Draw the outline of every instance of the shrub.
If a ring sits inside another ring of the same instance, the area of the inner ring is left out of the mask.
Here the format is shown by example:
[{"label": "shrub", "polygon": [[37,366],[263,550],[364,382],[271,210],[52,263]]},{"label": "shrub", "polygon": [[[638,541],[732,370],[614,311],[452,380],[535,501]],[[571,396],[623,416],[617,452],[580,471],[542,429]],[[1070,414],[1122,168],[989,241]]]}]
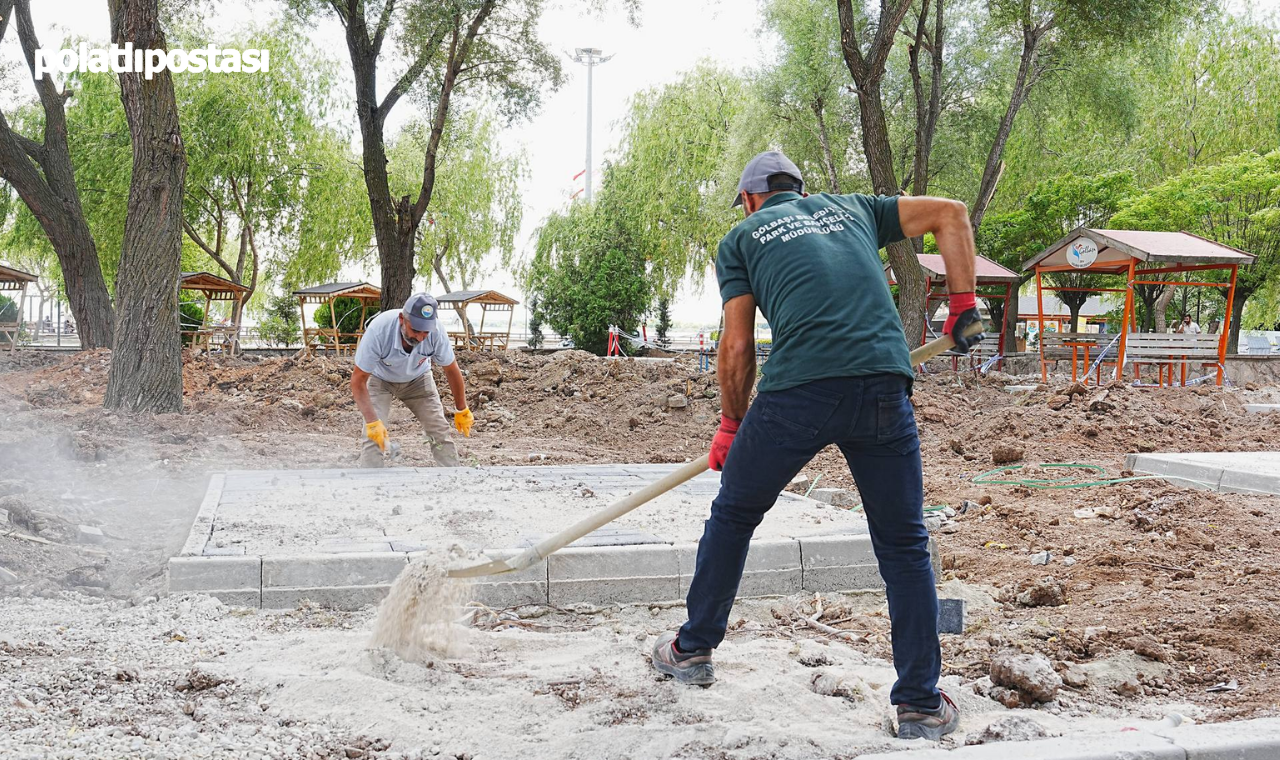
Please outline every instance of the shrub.
[{"label": "shrub", "polygon": [[[332,312],[328,304],[323,304],[316,312],[316,322],[318,327],[331,329],[334,312],[338,320],[339,331],[349,335],[342,337],[341,342],[345,344],[354,344],[358,340],[353,334],[363,329],[361,319],[363,304],[358,298],[337,298],[333,304]],[[376,304],[371,303],[366,313],[366,321],[372,319],[380,311],[380,307]]]}]

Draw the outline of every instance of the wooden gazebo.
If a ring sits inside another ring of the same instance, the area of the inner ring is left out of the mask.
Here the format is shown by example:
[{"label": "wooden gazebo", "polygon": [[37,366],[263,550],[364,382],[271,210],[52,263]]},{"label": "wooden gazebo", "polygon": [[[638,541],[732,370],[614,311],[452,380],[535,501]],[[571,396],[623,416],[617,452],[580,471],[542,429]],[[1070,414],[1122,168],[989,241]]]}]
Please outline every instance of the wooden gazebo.
[{"label": "wooden gazebo", "polygon": [[227,346],[230,353],[234,353],[238,343],[240,327],[239,323],[212,324],[209,307],[215,302],[231,302],[231,316],[239,319],[243,314],[243,305],[250,288],[207,272],[185,272],[180,275],[179,290],[198,292],[205,296],[202,324],[198,325],[181,325],[182,335],[191,337],[192,349],[211,351],[218,347]]},{"label": "wooden gazebo", "polygon": [[0,265],[0,292],[5,294],[16,293],[17,314],[14,320],[5,320],[0,316],[0,348],[4,348],[5,343],[10,351],[16,350],[23,321],[23,304],[27,285],[38,280],[37,276],[23,271]]},{"label": "wooden gazebo", "polygon": [[[975,256],[976,297],[991,299],[1001,299],[1007,303],[1020,278],[1018,274],[983,256]],[[932,302],[945,302],[948,298],[945,263],[943,257],[937,254],[918,254],[917,259],[925,275],[927,297],[926,302],[925,326],[922,332],[922,344],[930,340],[929,323],[933,310],[928,305]],[[1006,356],[1006,337],[1003,330],[1003,319],[1000,325],[988,324],[987,336],[973,352],[976,358]],[[896,282],[890,265],[885,265],[885,272],[891,286]]]},{"label": "wooden gazebo", "polygon": [[[381,288],[367,283],[331,283],[293,291],[299,299],[304,351],[311,356],[316,348],[332,348],[340,356],[345,346],[353,351],[363,333],[370,304],[378,304],[381,300]],[[336,312],[335,301],[340,298],[353,298],[361,301],[361,312],[360,329],[353,333],[341,333],[340,318]],[[319,305],[321,309],[327,304],[331,319],[331,328],[307,327],[305,308],[307,304]],[[343,344],[343,338],[355,338],[354,342]]]},{"label": "wooden gazebo", "polygon": [[[1024,264],[1023,271],[1034,271],[1036,279],[1042,378],[1047,381],[1048,361],[1066,357],[1068,349],[1072,364],[1072,378],[1076,378],[1076,361],[1082,357],[1087,384],[1091,350],[1101,379],[1102,364],[1115,365],[1115,379],[1121,380],[1126,363],[1133,364],[1135,380],[1139,379],[1142,364],[1156,365],[1160,384],[1174,384],[1174,368],[1181,367],[1181,383],[1186,384],[1187,364],[1216,367],[1216,384],[1222,383],[1238,267],[1253,263],[1255,255],[1185,232],[1169,232],[1091,229],[1080,227],[1067,235]],[[1192,334],[1138,333],[1133,293],[1135,285],[1227,288],[1222,334]],[[1115,292],[1124,294],[1124,309],[1119,334],[1109,342],[1116,343],[1115,353],[1099,359],[1100,353],[1109,350],[1108,336],[1088,333],[1045,334],[1044,290],[1059,291]],[[1124,287],[1069,288],[1044,286],[1041,275],[1052,271],[1124,276]],[[1157,276],[1213,270],[1229,272],[1228,282],[1198,281],[1172,281]]]},{"label": "wooden gazebo", "polygon": [[[471,290],[445,294],[436,299],[441,307],[452,308],[458,313],[462,323],[462,331],[452,331],[448,333],[456,349],[478,350],[507,349],[514,315],[514,308],[519,302],[512,298],[492,290]],[[503,331],[485,331],[485,319],[489,310],[509,313],[508,324]],[[466,313],[467,307],[473,304],[480,304],[482,311],[479,328],[474,331]]]}]

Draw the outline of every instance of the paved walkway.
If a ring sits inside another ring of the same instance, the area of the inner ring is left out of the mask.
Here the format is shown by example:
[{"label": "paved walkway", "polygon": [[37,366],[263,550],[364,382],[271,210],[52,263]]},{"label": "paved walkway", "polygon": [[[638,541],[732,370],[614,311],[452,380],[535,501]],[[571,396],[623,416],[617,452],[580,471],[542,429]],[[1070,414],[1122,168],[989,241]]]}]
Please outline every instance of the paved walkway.
[{"label": "paved walkway", "polygon": [[[181,553],[170,561],[170,590],[206,592],[233,604],[271,608],[291,608],[301,601],[350,609],[378,602],[410,558],[481,551],[484,558],[505,558],[672,471],[677,465],[601,465],[476,468],[394,468],[378,470],[241,471],[212,475],[207,495]],[[473,597],[490,605],[659,602],[683,599],[693,572],[697,543],[718,485],[718,473],[707,472],[526,570],[475,583]],[[785,492],[755,535],[740,593],[747,596],[813,591],[872,589],[882,587],[862,514]]]},{"label": "paved walkway", "polygon": [[1280,452],[1218,452],[1214,453],[1156,453],[1127,455],[1125,468],[1139,474],[1168,475],[1171,481],[1229,493],[1265,494],[1280,494]]}]

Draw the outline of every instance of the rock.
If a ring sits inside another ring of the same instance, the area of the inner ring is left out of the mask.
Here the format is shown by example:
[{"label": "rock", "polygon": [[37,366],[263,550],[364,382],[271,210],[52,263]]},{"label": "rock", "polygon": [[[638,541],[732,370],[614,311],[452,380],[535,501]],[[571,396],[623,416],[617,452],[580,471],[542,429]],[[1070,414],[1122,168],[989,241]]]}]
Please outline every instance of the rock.
[{"label": "rock", "polygon": [[398,505],[393,507],[391,511],[391,516],[400,516],[402,513],[402,507]]},{"label": "rock", "polygon": [[106,538],[101,529],[92,526],[78,525],[77,527],[76,542],[84,544],[100,544],[105,543]]},{"label": "rock", "polygon": [[978,745],[1006,741],[1028,741],[1038,739],[1047,738],[1048,734],[1040,724],[1030,718],[1019,715],[1011,715],[1002,718],[991,724],[978,733],[967,737],[965,745]]},{"label": "rock", "polygon": [[501,367],[498,361],[492,360],[493,361],[480,362],[475,364],[468,368],[468,373],[471,378],[495,384],[501,382],[502,378],[502,372]]},{"label": "rock", "polygon": [[817,501],[839,507],[852,507],[857,505],[857,500],[853,494],[848,490],[836,488],[816,488],[808,495]]},{"label": "rock", "polygon": [[957,439],[953,439],[947,442],[950,450],[959,455],[964,455],[965,453],[963,442]]},{"label": "rock", "polygon": [[1125,644],[1137,654],[1155,661],[1164,662],[1168,660],[1168,655],[1163,646],[1155,637],[1148,634],[1142,634],[1126,640]]},{"label": "rock", "polygon": [[998,465],[1017,462],[1022,460],[1024,456],[1024,452],[1023,448],[1014,444],[1006,444],[998,445],[992,449],[991,454],[992,462]]},{"label": "rock", "polygon": [[1088,410],[1094,412],[1105,412],[1113,410],[1115,405],[1107,401],[1110,391],[1104,390],[1091,398],[1088,403]]},{"label": "rock", "polygon": [[789,487],[795,488],[802,491],[807,490],[812,483],[812,479],[808,476],[803,474],[799,474],[792,479],[789,483]]},{"label": "rock", "polygon": [[1065,685],[1076,689],[1080,689],[1087,686],[1089,679],[1088,673],[1078,665],[1072,663],[1060,673],[1060,675]]},{"label": "rock", "polygon": [[681,394],[671,395],[667,400],[667,407],[671,409],[682,409],[688,407],[689,402],[687,397]]},{"label": "rock", "polygon": [[1062,391],[1062,395],[1069,397],[1073,397],[1077,395],[1085,396],[1088,392],[1088,388],[1083,383],[1075,382]]},{"label": "rock", "polygon": [[929,533],[937,532],[943,525],[944,520],[940,515],[934,514],[925,515],[924,522],[926,529]]},{"label": "rock", "polygon": [[1012,651],[999,653],[992,661],[990,671],[991,680],[994,685],[1018,690],[1038,702],[1043,703],[1053,701],[1062,685],[1062,679],[1054,670],[1049,660],[1038,654],[1023,654]]},{"label": "rock", "polygon": [[1029,708],[1034,707],[1034,700],[1019,690],[1005,687],[993,685],[988,691],[987,697],[1010,709]]},{"label": "rock", "polygon": [[1062,561],[1064,565],[1070,567],[1076,564],[1076,559],[1072,557],[1065,557]]},{"label": "rock", "polygon": [[942,514],[948,519],[952,519],[956,517],[958,513],[955,509],[949,506],[945,506],[942,511]]},{"label": "rock", "polygon": [[1067,603],[1065,590],[1059,581],[1051,577],[1047,577],[1019,594],[1016,599],[1018,603],[1028,607],[1059,606]]},{"label": "rock", "polygon": [[1070,402],[1070,397],[1061,395],[1049,397],[1046,403],[1048,408],[1055,411],[1060,410],[1067,406]]},{"label": "rock", "polygon": [[1118,695],[1129,697],[1141,696],[1143,692],[1141,684],[1134,678],[1130,678],[1114,686],[1114,690]]},{"label": "rock", "polygon": [[1032,565],[1048,565],[1053,555],[1048,551],[1043,551],[1032,555],[1030,561]]},{"label": "rock", "polygon": [[838,675],[824,671],[820,671],[813,674],[810,680],[810,690],[819,695],[838,697],[854,701],[860,701],[863,697],[863,691],[859,688],[856,681],[851,684]]},{"label": "rock", "polygon": [[938,633],[960,634],[964,632],[965,622],[966,604],[964,599],[944,598],[938,598],[938,605],[939,610],[937,627]]}]

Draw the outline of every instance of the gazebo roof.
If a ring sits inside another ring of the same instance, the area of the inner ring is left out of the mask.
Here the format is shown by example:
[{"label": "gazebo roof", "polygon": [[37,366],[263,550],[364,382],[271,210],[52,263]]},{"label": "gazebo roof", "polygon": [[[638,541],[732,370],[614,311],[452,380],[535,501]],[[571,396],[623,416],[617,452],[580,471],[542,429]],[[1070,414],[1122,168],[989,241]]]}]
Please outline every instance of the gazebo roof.
[{"label": "gazebo roof", "polygon": [[38,280],[38,276],[2,265],[0,265],[0,282],[16,282],[21,283],[30,282],[34,282]]},{"label": "gazebo roof", "polygon": [[468,290],[449,293],[437,297],[437,301],[442,304],[455,304],[484,303],[488,304],[515,305],[519,303],[517,300],[493,290]]},{"label": "gazebo roof", "polygon": [[[983,256],[975,256],[975,270],[977,285],[1015,283],[1020,281],[1020,276],[1016,273]],[[943,257],[937,254],[918,254],[917,259],[928,277],[933,280],[943,279],[946,275],[945,263]],[[885,270],[891,284],[896,281],[893,275],[891,265],[886,265]]]},{"label": "gazebo roof", "polygon": [[339,297],[349,297],[367,300],[380,299],[382,290],[376,286],[362,282],[347,282],[345,283],[331,283],[295,290],[294,295],[305,297],[325,299]]},{"label": "gazebo roof", "polygon": [[248,292],[249,288],[245,286],[207,272],[182,272],[180,278],[180,287],[183,289],[213,292],[222,292],[241,293]]},{"label": "gazebo roof", "polygon": [[1254,262],[1255,256],[1232,247],[1186,232],[1090,229],[1081,227],[1074,230],[1022,265],[1023,271],[1029,271],[1037,267],[1068,267],[1067,248],[1082,238],[1087,238],[1095,243],[1098,249],[1096,260],[1089,267],[1081,267],[1078,271],[1115,272],[1127,269],[1130,260],[1167,264],[1202,265],[1247,265]]}]

